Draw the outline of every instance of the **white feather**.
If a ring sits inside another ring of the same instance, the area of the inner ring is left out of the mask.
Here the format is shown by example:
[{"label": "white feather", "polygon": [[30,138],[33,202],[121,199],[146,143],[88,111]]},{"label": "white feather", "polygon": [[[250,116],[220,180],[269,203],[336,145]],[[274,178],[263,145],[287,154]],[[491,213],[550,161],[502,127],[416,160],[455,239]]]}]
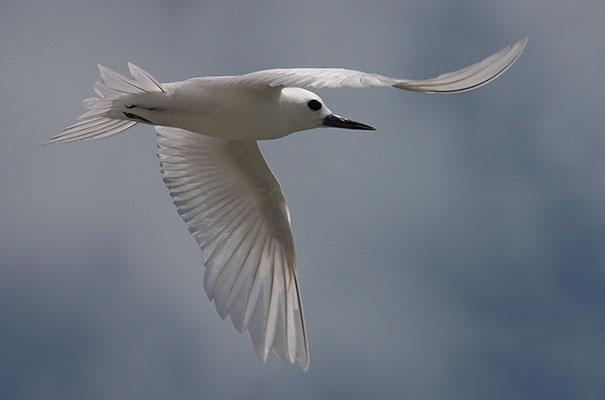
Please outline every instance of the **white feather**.
[{"label": "white feather", "polygon": [[101,80],[95,83],[94,89],[99,97],[94,97],[83,100],[83,105],[90,110],[77,117],[79,122],[68,127],[62,132],[41,145],[63,144],[81,140],[101,139],[118,134],[135,126],[141,120],[131,120],[124,114],[128,109],[124,108],[125,104],[120,98],[127,98],[132,101],[132,97],[156,92],[163,93],[165,89],[150,74],[133,64],[129,63],[129,67],[134,80],[128,78],[102,65],[98,65]]},{"label": "white feather", "polygon": [[[449,93],[467,91],[483,85],[498,77],[514,63],[524,50],[528,39],[523,39],[503,49],[480,62],[459,70],[441,75],[436,78],[425,80],[416,80],[393,78],[371,73],[339,68],[309,68],[275,69],[264,70],[238,76],[228,77],[215,77],[211,84],[216,86],[245,85],[293,86],[323,88],[351,87],[355,88],[374,87],[393,87],[406,90],[430,93]],[[205,80],[210,78],[194,78]]]},{"label": "white feather", "polygon": [[265,162],[255,141],[237,141],[210,137],[176,128],[157,127],[158,150],[163,176],[181,216],[201,247],[205,266],[204,287],[222,318],[230,315],[234,326],[241,332],[247,331],[256,354],[264,362],[272,349],[283,360],[300,365],[305,371],[309,364],[308,348],[302,306],[300,299],[294,243],[288,219],[287,205],[279,184]]}]

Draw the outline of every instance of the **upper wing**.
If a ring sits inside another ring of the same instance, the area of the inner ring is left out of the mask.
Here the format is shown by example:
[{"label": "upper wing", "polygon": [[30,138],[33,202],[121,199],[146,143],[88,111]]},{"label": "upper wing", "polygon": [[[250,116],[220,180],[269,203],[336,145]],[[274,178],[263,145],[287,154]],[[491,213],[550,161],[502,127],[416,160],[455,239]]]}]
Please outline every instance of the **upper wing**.
[{"label": "upper wing", "polygon": [[298,283],[293,237],[290,227],[287,205],[279,184],[264,160],[256,142],[220,139],[169,127],[157,127],[158,151],[164,181],[168,187],[181,216],[201,247],[205,266],[204,288],[223,319],[229,313],[234,326],[241,332],[248,331],[256,355],[265,362],[270,349],[290,364],[296,361],[305,371],[309,365],[308,346]]},{"label": "upper wing", "polygon": [[422,80],[399,79],[353,70],[330,68],[310,68],[276,69],[265,70],[234,77],[222,77],[216,80],[214,84],[219,85],[242,84],[264,84],[272,86],[295,86],[320,88],[353,87],[358,88],[374,86],[379,87],[391,86],[396,88],[427,93],[443,93],[460,92],[473,89],[486,84],[500,75],[510,67],[517,59],[525,48],[528,39],[523,39],[503,49],[480,62],[457,71],[444,74],[432,79]]}]

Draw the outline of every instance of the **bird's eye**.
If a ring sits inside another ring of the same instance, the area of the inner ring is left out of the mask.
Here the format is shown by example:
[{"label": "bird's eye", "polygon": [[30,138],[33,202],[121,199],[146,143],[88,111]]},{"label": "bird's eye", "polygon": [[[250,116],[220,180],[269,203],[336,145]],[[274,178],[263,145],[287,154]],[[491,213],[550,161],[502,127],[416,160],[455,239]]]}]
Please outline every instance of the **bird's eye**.
[{"label": "bird's eye", "polygon": [[310,100],[307,104],[310,109],[314,111],[321,109],[322,105],[320,102],[314,99],[312,100]]}]

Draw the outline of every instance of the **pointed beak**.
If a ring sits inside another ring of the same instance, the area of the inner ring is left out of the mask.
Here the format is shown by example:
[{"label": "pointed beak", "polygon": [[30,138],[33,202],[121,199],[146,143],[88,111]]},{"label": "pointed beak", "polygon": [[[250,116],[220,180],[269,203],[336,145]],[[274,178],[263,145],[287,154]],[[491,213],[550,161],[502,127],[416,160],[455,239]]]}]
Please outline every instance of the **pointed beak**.
[{"label": "pointed beak", "polygon": [[376,130],[375,128],[365,124],[359,122],[353,121],[335,114],[331,114],[323,119],[323,124],[324,126],[340,128],[348,129],[361,130]]}]

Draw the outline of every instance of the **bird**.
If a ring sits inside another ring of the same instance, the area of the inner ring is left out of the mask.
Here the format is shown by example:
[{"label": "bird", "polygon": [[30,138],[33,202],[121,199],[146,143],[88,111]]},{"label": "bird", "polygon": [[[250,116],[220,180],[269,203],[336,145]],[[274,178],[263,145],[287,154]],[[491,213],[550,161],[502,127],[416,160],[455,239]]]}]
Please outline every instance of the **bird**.
[{"label": "bird", "polygon": [[427,80],[401,79],[341,68],[301,68],[264,70],[236,76],[218,76],[194,78],[178,82],[161,83],[140,67],[128,62],[131,78],[98,64],[100,79],[93,84],[97,96],[82,101],[89,110],[80,116],[77,122],[41,145],[52,145],[106,138],[123,132],[139,124],[155,125],[157,150],[163,178],[178,212],[201,249],[204,268],[203,287],[222,319],[229,315],[238,332],[247,332],[254,352],[263,363],[271,351],[286,362],[299,365],[305,372],[309,367],[309,349],[300,291],[294,241],[286,199],[276,178],[265,161],[258,145],[259,140],[277,139],[296,132],[323,127],[363,130],[376,130],[371,126],[342,117],[332,112],[318,95],[303,88],[388,87],[426,93],[456,93],[475,89],[497,78],[519,58],[527,43],[525,38],[468,67]]}]

